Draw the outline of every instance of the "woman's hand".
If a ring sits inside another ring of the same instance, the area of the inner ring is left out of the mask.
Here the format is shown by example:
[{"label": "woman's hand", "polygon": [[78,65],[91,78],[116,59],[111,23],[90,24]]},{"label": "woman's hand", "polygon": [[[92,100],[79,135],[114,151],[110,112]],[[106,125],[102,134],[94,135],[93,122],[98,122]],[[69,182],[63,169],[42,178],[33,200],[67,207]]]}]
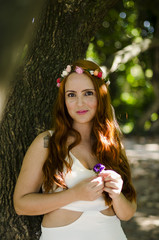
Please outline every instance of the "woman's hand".
[{"label": "woman's hand", "polygon": [[78,201],[79,200],[87,201],[91,201],[95,200],[101,196],[104,188],[104,183],[102,179],[102,177],[92,177],[87,179],[86,179],[75,185],[72,189],[76,195]]},{"label": "woman's hand", "polygon": [[112,202],[113,208],[116,214],[120,220],[126,221],[130,219],[134,214],[136,210],[136,202],[134,201],[130,201],[125,197],[121,191],[122,191],[123,183],[123,181],[120,175],[116,172],[112,170],[104,170],[98,175],[103,177],[104,185],[104,191],[106,191],[112,199]]},{"label": "woman's hand", "polygon": [[108,192],[109,196],[113,199],[117,198],[120,194],[122,190],[123,182],[123,181],[120,175],[114,171],[112,170],[105,170],[103,171],[98,175],[103,177],[104,185],[104,191]]}]

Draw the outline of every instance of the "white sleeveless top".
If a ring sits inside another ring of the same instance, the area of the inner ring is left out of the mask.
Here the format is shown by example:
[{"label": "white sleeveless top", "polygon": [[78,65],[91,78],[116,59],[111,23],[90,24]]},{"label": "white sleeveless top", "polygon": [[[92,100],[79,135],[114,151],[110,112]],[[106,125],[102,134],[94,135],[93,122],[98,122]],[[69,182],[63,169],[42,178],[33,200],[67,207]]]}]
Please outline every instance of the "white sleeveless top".
[{"label": "white sleeveless top", "polygon": [[[82,163],[70,152],[69,153],[71,158],[73,162],[72,164],[71,171],[67,172],[65,168],[64,170],[63,177],[64,177],[64,181],[69,189],[70,188],[71,188],[83,180],[96,175],[93,170],[90,170],[84,167]],[[103,196],[102,196],[97,199],[93,201],[76,201],[62,207],[60,208],[74,211],[80,211],[82,212],[91,210],[101,211],[110,207],[105,204],[105,200]],[[55,190],[54,191],[54,192],[58,192],[63,191],[63,188],[60,188],[60,187]],[[67,155],[66,160],[67,161],[69,161],[69,157]]]}]

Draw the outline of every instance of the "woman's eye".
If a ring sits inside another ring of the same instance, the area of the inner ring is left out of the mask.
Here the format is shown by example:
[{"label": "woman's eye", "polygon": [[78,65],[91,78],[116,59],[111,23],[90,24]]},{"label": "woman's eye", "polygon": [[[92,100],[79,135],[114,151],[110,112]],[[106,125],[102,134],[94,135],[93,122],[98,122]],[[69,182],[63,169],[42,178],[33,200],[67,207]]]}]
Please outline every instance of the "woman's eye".
[{"label": "woman's eye", "polygon": [[75,94],[74,93],[70,93],[66,96],[71,97],[75,97]]},{"label": "woman's eye", "polygon": [[92,91],[88,91],[84,94],[87,96],[89,96],[93,95],[93,92]]}]

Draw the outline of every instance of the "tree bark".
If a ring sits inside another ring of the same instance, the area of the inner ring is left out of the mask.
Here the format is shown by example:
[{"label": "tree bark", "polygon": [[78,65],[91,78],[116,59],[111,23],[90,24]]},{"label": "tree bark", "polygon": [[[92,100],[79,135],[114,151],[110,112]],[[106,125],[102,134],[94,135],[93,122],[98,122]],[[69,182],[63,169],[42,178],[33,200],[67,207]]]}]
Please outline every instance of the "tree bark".
[{"label": "tree bark", "polygon": [[28,147],[37,134],[46,129],[51,128],[52,108],[57,91],[56,86],[56,79],[60,76],[61,72],[66,66],[66,65],[79,58],[84,58],[89,42],[91,38],[99,28],[108,9],[119,0],[70,0],[49,0],[44,2],[41,13],[35,21],[35,29],[32,40],[29,44],[29,49],[26,59],[17,72],[12,85],[10,93],[0,126],[0,144],[1,148],[0,155],[0,168],[1,172],[0,177],[0,210],[0,239],[11,240],[15,239],[18,240],[34,240],[39,239],[40,233],[40,227],[41,217],[17,216],[14,210],[12,200],[14,188],[20,169],[24,155]]}]

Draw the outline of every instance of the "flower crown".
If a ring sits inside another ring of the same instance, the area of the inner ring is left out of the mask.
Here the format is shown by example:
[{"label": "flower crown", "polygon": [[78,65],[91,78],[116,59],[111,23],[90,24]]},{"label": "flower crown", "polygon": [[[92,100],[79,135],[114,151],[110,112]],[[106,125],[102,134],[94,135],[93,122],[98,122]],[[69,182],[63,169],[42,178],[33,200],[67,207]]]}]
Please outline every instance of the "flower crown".
[{"label": "flower crown", "polygon": [[[103,79],[102,77],[103,73],[102,72],[97,70],[83,69],[82,67],[76,66],[74,72],[79,73],[77,74],[81,74],[85,71],[88,72],[93,76],[95,76],[101,79]],[[71,66],[72,65],[68,65],[64,71],[62,72],[61,77],[57,79],[57,87],[60,87],[60,84],[64,77],[68,76],[71,72],[72,71]]]}]

